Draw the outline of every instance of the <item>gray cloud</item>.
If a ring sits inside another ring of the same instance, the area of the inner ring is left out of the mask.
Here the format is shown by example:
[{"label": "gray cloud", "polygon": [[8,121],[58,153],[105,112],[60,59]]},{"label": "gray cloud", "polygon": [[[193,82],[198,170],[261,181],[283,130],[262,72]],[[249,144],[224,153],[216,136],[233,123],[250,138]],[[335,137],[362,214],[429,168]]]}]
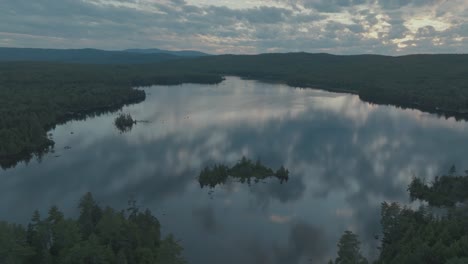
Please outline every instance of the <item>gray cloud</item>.
[{"label": "gray cloud", "polygon": [[326,263],[327,259],[328,244],[327,235],[324,230],[309,223],[304,221],[292,222],[289,228],[289,236],[285,244],[277,245],[279,244],[267,245],[263,244],[255,238],[245,244],[245,250],[250,258],[246,263],[259,264],[278,264],[289,263],[293,264],[306,263]]},{"label": "gray cloud", "polygon": [[205,231],[210,232],[215,232],[218,227],[218,225],[215,217],[215,213],[212,207],[206,206],[198,208],[192,210],[192,214],[194,218],[199,220],[202,227]]},{"label": "gray cloud", "polygon": [[325,255],[327,250],[326,245],[326,236],[323,230],[308,223],[304,222],[296,222],[291,227],[288,246],[284,248],[278,247],[275,249],[276,255],[276,259],[275,263],[305,263],[300,260],[306,260],[312,263],[326,263]]},{"label": "gray cloud", "polygon": [[468,47],[468,33],[466,29],[468,13],[468,3],[462,0],[447,1],[437,0],[281,0],[274,1],[256,0],[242,8],[242,1],[236,1],[236,6],[222,5],[216,1],[202,0],[180,0],[143,1],[125,0],[45,0],[37,2],[5,0],[0,3],[0,46],[67,48],[93,47],[107,49],[120,49],[134,47],[156,47],[170,49],[196,49],[213,53],[249,53],[294,51],[327,52],[342,54],[367,53],[400,54],[424,52],[465,52]]}]

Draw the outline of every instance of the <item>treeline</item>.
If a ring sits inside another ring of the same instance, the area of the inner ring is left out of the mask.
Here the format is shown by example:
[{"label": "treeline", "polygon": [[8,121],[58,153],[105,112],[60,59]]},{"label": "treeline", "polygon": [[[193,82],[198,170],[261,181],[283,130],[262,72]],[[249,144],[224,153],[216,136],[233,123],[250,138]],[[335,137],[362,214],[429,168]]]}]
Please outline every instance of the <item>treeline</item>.
[{"label": "treeline", "polygon": [[95,201],[90,193],[82,197],[79,203],[80,214],[76,220],[67,218],[54,206],[50,208],[47,217],[42,219],[38,211],[34,212],[31,220],[26,228],[20,225],[0,222],[0,264],[36,264],[40,263],[55,264],[88,264],[92,263],[101,264],[109,263],[136,264],[182,264],[186,262],[181,258],[181,248],[171,235],[161,239],[160,224],[148,209],[142,213],[132,200],[129,204],[129,208],[124,211],[117,211],[109,207],[101,208]]},{"label": "treeline", "polygon": [[173,61],[161,63],[167,69],[177,69],[182,72],[196,69],[209,73],[214,73],[224,75],[235,75],[252,79],[282,82],[297,87],[312,87],[341,92],[344,91],[356,93],[364,100],[375,103],[384,104],[391,104],[403,107],[409,107],[431,112],[435,112],[462,118],[468,116],[468,55],[415,55],[396,57],[372,55],[339,56],[327,54],[290,53],[286,54],[232,55],[211,56],[191,60]]},{"label": "treeline", "polygon": [[145,92],[132,87],[155,84],[179,84],[188,82],[213,84],[221,82],[222,78],[217,75],[193,72],[177,74],[162,70],[157,71],[146,65],[90,65],[43,63],[0,63],[0,166],[6,168],[15,165],[19,160],[31,158],[32,153],[40,154],[53,145],[53,141],[47,137],[46,131],[58,124],[74,118],[83,118],[88,115],[111,110],[117,110],[126,104],[139,102],[145,99]]},{"label": "treeline", "polygon": [[112,51],[86,48],[82,49],[52,49],[30,48],[12,48],[0,47],[0,61],[16,62],[23,61],[34,62],[32,61],[70,63],[93,64],[146,64],[183,58],[206,56],[210,55],[201,52],[188,50],[174,51],[155,49],[130,49],[119,51]]},{"label": "treeline", "polygon": [[221,82],[224,75],[235,75],[252,79],[280,82],[299,87],[314,87],[334,91],[343,91],[356,93],[364,100],[377,103],[416,108],[459,118],[468,118],[468,55],[417,55],[394,57],[369,55],[349,56],[338,56],[326,54],[289,53],[290,54],[225,55],[173,60],[153,64],[137,65],[93,65],[35,62],[22,62],[0,63],[0,166],[7,167],[14,164],[18,158],[44,149],[53,143],[47,138],[45,132],[56,124],[72,118],[81,117],[85,114],[111,109],[117,109],[126,103],[138,102],[144,99],[144,93],[131,87],[156,84],[169,85],[187,83],[187,82],[213,84]]},{"label": "treeline", "polygon": [[[380,248],[380,254],[375,264],[463,264],[468,263],[468,199],[467,176],[446,175],[436,178],[432,184],[426,184],[416,177],[409,186],[410,198],[427,202],[429,206],[423,205],[416,210],[401,205],[397,203],[383,203],[381,211],[381,223],[383,235]],[[362,256],[359,247],[360,243],[355,235],[348,231],[343,236],[338,244],[338,257],[334,263],[338,264],[363,263],[368,263]]]},{"label": "treeline", "polygon": [[267,178],[273,177],[278,179],[282,183],[289,180],[289,171],[282,166],[275,172],[272,169],[265,166],[258,160],[255,163],[243,156],[241,160],[231,167],[221,164],[210,166],[203,169],[198,176],[198,180],[201,188],[208,186],[208,187],[213,188],[220,184],[223,184],[230,178],[238,180],[242,183],[246,182],[250,184],[252,180],[256,183]]},{"label": "treeline", "polygon": [[16,61],[33,61],[54,62],[71,63],[94,64],[139,64],[154,63],[168,60],[179,59],[179,56],[162,53],[152,53],[142,54],[137,52],[117,51],[110,51],[94,49],[47,49],[25,48],[4,48],[0,47],[0,61],[7,61],[11,62]]}]

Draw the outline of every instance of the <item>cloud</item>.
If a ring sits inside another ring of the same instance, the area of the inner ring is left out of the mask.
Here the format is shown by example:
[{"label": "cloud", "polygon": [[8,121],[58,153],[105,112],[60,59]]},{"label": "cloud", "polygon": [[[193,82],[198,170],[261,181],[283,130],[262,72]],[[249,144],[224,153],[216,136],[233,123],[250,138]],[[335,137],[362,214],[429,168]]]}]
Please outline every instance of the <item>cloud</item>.
[{"label": "cloud", "polygon": [[218,227],[218,225],[215,217],[215,213],[212,207],[206,206],[203,207],[192,209],[192,214],[195,219],[199,220],[202,227],[205,231],[210,232],[215,232]]},{"label": "cloud", "polygon": [[328,245],[327,235],[323,229],[305,221],[295,221],[287,226],[288,237],[280,243],[272,243],[272,244],[259,241],[258,238],[254,238],[249,241],[243,243],[246,254],[249,258],[241,263],[264,264],[279,264],[288,263],[292,264],[309,263],[327,263]]},{"label": "cloud", "polygon": [[273,214],[271,216],[270,214],[269,220],[274,223],[280,224],[284,224],[289,222],[291,221],[291,217],[289,216],[284,216]]},{"label": "cloud", "polygon": [[[200,263],[323,263],[336,253],[336,244],[342,232],[350,228],[361,237],[363,251],[370,251],[376,248],[374,235],[380,233],[379,214],[381,201],[408,202],[406,189],[412,176],[433,176],[446,171],[453,163],[459,168],[467,168],[467,148],[459,143],[467,140],[468,123],[442,119],[414,110],[403,110],[388,106],[376,106],[361,102],[357,96],[315,91],[229,78],[219,86],[187,85],[178,88],[162,86],[148,89],[147,101],[124,109],[141,120],[152,121],[134,128],[130,134],[113,133],[113,115],[107,115],[78,122],[70,122],[52,131],[56,140],[56,153],[63,157],[45,156],[41,165],[33,160],[28,166],[20,165],[14,170],[1,171],[2,178],[0,207],[5,209],[4,220],[25,223],[34,209],[47,213],[47,205],[56,204],[69,216],[77,212],[76,203],[84,192],[91,191],[102,204],[125,209],[126,200],[133,195],[144,208],[149,207],[161,221],[163,229],[183,239],[184,251],[189,260],[200,258]],[[249,185],[233,184],[231,189],[223,187],[215,190],[211,200],[207,189],[200,189],[195,177],[205,165],[216,163],[234,163],[244,154],[253,159],[258,157],[267,165],[275,169],[282,164],[291,171],[290,181],[281,185],[273,178],[270,182]],[[74,148],[68,152],[62,148],[68,144]],[[190,120],[183,119],[189,114]]]},{"label": "cloud", "polygon": [[[5,0],[0,3],[0,46],[67,48],[93,47],[107,49],[121,49],[133,47],[156,47],[170,49],[196,49],[213,53],[249,53],[299,51],[318,52],[328,52],[342,54],[367,53],[402,54],[413,52],[463,52],[468,47],[467,32],[459,29],[466,26],[468,14],[468,3],[463,0],[446,1],[438,0],[266,0],[247,1],[173,0],[154,1],[150,0],[49,0],[34,2],[23,0]],[[432,26],[435,30],[423,36],[418,35],[419,31]]]},{"label": "cloud", "polygon": [[327,260],[325,259],[327,250],[326,244],[326,235],[322,229],[306,222],[297,222],[291,225],[288,244],[286,247],[276,247],[274,251],[276,254],[274,263],[304,263],[303,260],[306,260],[311,263],[323,263]]}]

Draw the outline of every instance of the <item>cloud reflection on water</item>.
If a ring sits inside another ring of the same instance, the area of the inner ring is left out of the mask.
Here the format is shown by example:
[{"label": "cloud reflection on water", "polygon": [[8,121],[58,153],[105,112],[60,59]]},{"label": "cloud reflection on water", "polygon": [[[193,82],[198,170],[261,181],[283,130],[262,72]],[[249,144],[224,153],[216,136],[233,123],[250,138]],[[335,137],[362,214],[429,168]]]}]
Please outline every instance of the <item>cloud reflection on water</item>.
[{"label": "cloud reflection on water", "polygon": [[[231,77],[217,86],[189,85],[145,88],[149,94],[145,102],[122,109],[139,120],[151,121],[137,124],[131,132],[121,135],[112,126],[114,115],[110,114],[83,121],[71,122],[52,130],[60,157],[45,156],[42,163],[32,162],[27,166],[23,164],[12,170],[0,171],[0,217],[6,220],[25,221],[36,207],[45,212],[47,205],[56,204],[69,215],[75,212],[78,199],[85,191],[92,191],[101,204],[123,207],[130,196],[134,196],[144,207],[148,207],[160,217],[165,232],[174,232],[182,241],[187,258],[193,263],[285,263],[308,263],[309,259],[321,261],[333,256],[339,236],[346,229],[351,228],[363,238],[365,253],[376,255],[374,234],[379,232],[379,203],[385,200],[407,202],[406,186],[413,175],[432,177],[456,164],[458,168],[467,168],[467,162],[461,159],[467,155],[468,123],[447,120],[413,110],[404,110],[388,106],[379,106],[363,103],[357,96],[306,89],[296,89],[283,85],[246,81]],[[244,155],[277,169],[283,163],[291,172],[290,182],[280,184],[274,180],[249,186],[234,182],[216,188],[211,196],[199,186],[195,178],[202,167],[216,163],[234,163]],[[62,150],[67,145],[73,146],[71,150]]]}]

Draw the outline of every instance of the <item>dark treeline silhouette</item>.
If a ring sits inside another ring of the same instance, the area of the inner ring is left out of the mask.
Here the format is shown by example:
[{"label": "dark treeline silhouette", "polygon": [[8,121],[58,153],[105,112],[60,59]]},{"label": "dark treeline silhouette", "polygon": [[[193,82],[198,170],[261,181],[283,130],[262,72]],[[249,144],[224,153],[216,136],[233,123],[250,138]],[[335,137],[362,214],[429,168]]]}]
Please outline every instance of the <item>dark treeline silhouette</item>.
[{"label": "dark treeline silhouette", "polygon": [[50,62],[93,64],[146,64],[178,59],[205,56],[210,55],[202,52],[187,50],[175,51],[156,49],[130,49],[119,51],[112,51],[86,48],[82,49],[51,49],[29,48],[16,48],[0,47],[0,61],[27,61],[31,62],[35,61]]},{"label": "dark treeline silhouette", "polygon": [[168,54],[177,56],[182,57],[193,57],[210,56],[210,54],[209,54],[194,50],[180,50],[176,51],[168,50],[163,50],[155,48],[150,48],[148,49],[129,49],[123,50],[123,52],[127,52],[143,54]]},{"label": "dark treeline silhouette", "polygon": [[76,118],[80,119],[88,115],[118,109],[126,104],[139,102],[145,99],[145,92],[131,87],[155,84],[165,84],[170,85],[188,82],[213,84],[223,81],[219,75],[196,73],[175,74],[167,71],[157,71],[141,65],[89,65],[45,63],[18,63],[0,63],[0,166],[6,168],[14,165],[20,160],[30,158],[32,153],[40,154],[53,145],[53,141],[47,137],[46,132],[57,124]]},{"label": "dark treeline silhouette", "polygon": [[396,57],[373,55],[340,56],[327,54],[289,53],[285,54],[235,55],[208,56],[191,60],[171,61],[162,63],[166,69],[175,69],[182,71],[202,70],[207,73],[215,73],[223,75],[235,75],[251,79],[279,82],[285,83],[295,87],[312,87],[341,92],[350,92],[358,94],[362,99],[370,102],[382,104],[391,104],[403,107],[415,108],[431,112],[436,112],[450,116],[461,117],[468,117],[468,75],[466,71],[468,64],[468,55],[413,55]]},{"label": "dark treeline silhouette", "polygon": [[161,238],[160,223],[148,210],[141,212],[134,201],[130,201],[128,210],[117,211],[109,207],[101,208],[95,201],[89,192],[81,198],[79,205],[80,213],[78,219],[68,219],[53,205],[45,218],[41,218],[39,212],[35,211],[30,222],[26,228],[20,225],[0,221],[0,264],[36,264],[40,263],[75,264],[88,264],[92,263],[101,264],[110,263],[143,264],[147,263],[158,264],[182,264],[186,262],[180,257],[182,249],[170,234],[167,238]]},{"label": "dark treeline silhouette", "polygon": [[221,164],[207,167],[202,170],[198,176],[198,180],[202,188],[208,186],[206,187],[214,188],[219,184],[223,184],[227,181],[229,177],[236,179],[243,183],[246,182],[250,184],[252,179],[256,183],[262,180],[270,177],[274,177],[280,180],[281,184],[289,179],[289,171],[282,166],[275,172],[270,168],[266,167],[259,161],[255,162],[255,163],[245,157],[243,157],[240,161],[230,168],[227,166]]},{"label": "dark treeline silhouette", "polygon": [[327,54],[290,53],[286,54],[235,55],[206,56],[197,58],[171,60],[152,64],[102,65],[93,65],[38,62],[0,62],[0,165],[7,167],[20,157],[33,152],[38,152],[53,143],[45,137],[45,132],[56,124],[85,113],[100,111],[120,107],[126,103],[138,102],[144,99],[144,93],[130,87],[158,84],[165,85],[181,84],[186,82],[213,84],[221,82],[224,75],[236,75],[246,78],[284,83],[298,87],[312,87],[341,92],[350,92],[358,94],[362,99],[370,102],[416,108],[426,111],[462,118],[468,118],[468,55],[416,55],[396,57],[371,55],[339,56]]},{"label": "dark treeline silhouette", "polygon": [[24,48],[4,48],[0,47],[0,61],[29,61],[56,62],[71,63],[94,64],[142,64],[153,63],[182,58],[174,54],[163,53],[163,51],[144,54],[130,51],[109,51],[94,49],[46,49]]},{"label": "dark treeline silhouette", "polygon": [[[436,178],[430,186],[416,177],[409,186],[409,190],[412,200],[417,199],[427,202],[430,206],[422,205],[416,210],[395,203],[382,202],[381,215],[381,223],[383,235],[380,248],[380,254],[375,264],[461,264],[468,263],[468,191],[467,184],[468,176],[456,176],[452,174]],[[360,253],[358,237],[347,230],[338,244],[338,257],[334,263],[350,264],[355,263],[367,263]]]}]

